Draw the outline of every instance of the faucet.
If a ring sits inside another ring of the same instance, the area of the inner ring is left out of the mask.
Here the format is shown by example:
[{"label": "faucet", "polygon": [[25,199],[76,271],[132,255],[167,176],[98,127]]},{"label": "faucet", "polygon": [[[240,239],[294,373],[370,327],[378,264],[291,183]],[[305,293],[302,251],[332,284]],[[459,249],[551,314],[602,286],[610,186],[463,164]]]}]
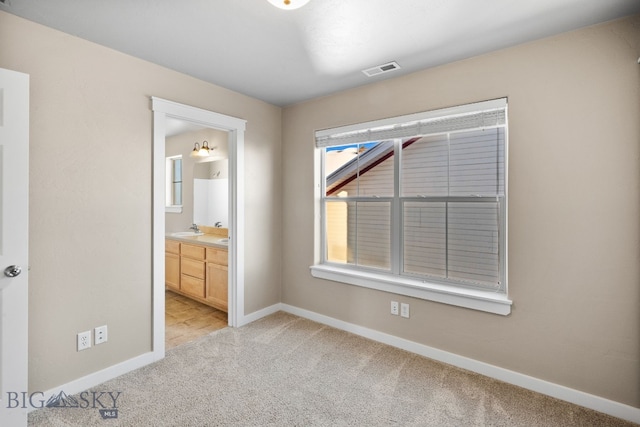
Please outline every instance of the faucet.
[{"label": "faucet", "polygon": [[199,229],[197,224],[195,223],[193,223],[191,227],[188,228],[191,229],[196,233],[200,233],[200,229]]},{"label": "faucet", "polygon": [[216,222],[215,225],[216,228],[221,228],[222,225],[221,222]]}]

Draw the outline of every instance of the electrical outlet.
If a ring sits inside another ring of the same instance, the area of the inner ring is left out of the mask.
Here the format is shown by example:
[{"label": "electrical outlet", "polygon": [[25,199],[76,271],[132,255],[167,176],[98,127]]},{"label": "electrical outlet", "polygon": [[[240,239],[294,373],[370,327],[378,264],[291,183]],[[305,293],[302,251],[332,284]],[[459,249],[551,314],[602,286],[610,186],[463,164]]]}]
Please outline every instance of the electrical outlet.
[{"label": "electrical outlet", "polygon": [[81,351],[87,349],[91,347],[91,330],[83,332],[77,334],[77,351]]},{"label": "electrical outlet", "polygon": [[399,315],[399,303],[396,301],[391,301],[391,314],[396,316]]},{"label": "electrical outlet", "polygon": [[400,308],[400,313],[401,317],[407,318],[411,317],[409,315],[409,304],[407,303],[401,303]]},{"label": "electrical outlet", "polygon": [[97,327],[94,329],[95,337],[95,344],[97,345],[108,341],[108,334],[107,325],[102,325],[104,326]]}]

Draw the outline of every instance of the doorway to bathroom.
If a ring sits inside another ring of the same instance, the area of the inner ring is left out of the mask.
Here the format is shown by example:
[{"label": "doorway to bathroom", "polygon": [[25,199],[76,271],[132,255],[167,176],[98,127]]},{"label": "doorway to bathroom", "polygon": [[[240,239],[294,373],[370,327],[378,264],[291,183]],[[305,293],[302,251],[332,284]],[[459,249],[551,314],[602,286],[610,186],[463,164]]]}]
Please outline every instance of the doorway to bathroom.
[{"label": "doorway to bathroom", "polygon": [[167,116],[165,123],[166,188],[165,227],[166,236],[165,249],[165,346],[167,350],[228,326],[228,252],[223,240],[229,236],[229,149],[228,132],[203,126]]},{"label": "doorway to bathroom", "polygon": [[[197,329],[209,333],[210,329],[243,324],[244,314],[244,181],[244,120],[153,97],[152,102],[154,117],[154,192],[153,249],[154,269],[153,292],[153,352],[157,358],[163,358],[165,349],[182,341],[164,320],[171,312],[172,322],[181,322],[175,311],[175,306],[189,317],[182,320],[192,329],[185,336],[197,336]],[[176,279],[171,265],[178,266],[178,276],[187,279],[182,293],[171,289],[171,281]],[[203,196],[209,197],[211,190],[227,202],[226,210],[219,199],[210,210],[210,204],[199,199]],[[209,278],[215,278],[217,282],[226,285],[223,299],[221,290],[208,294]],[[198,280],[207,285],[207,294],[196,290]],[[205,146],[209,154],[199,157],[195,154]],[[172,249],[176,242],[187,252]],[[196,313],[203,314],[208,320],[203,323],[201,316],[189,316]],[[177,259],[166,258],[173,251]],[[179,141],[179,149],[173,148],[174,141]],[[228,307],[225,320],[223,303]],[[226,187],[224,198],[219,194]],[[172,234],[172,239],[166,239],[168,233]],[[174,340],[165,342],[165,336]],[[215,183],[201,182],[210,179]]]}]

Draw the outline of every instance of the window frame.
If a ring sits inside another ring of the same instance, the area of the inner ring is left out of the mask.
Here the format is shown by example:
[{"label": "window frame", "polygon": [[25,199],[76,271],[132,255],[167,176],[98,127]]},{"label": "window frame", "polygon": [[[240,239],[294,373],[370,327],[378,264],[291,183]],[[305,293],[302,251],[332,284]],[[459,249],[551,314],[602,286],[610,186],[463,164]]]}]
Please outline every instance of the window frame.
[{"label": "window frame", "polygon": [[[316,171],[315,178],[318,182],[316,196],[317,219],[316,228],[316,249],[315,264],[310,267],[312,276],[318,278],[458,306],[503,315],[510,315],[512,302],[508,297],[507,274],[507,244],[508,224],[507,220],[508,132],[507,103],[506,97],[501,99],[482,102],[341,127],[316,132],[316,141],[338,135],[338,138],[349,138],[352,133],[360,138],[371,129],[398,129],[409,123],[422,120],[431,120],[480,111],[497,107],[504,109],[504,196],[492,198],[498,202],[499,210],[499,219],[504,225],[500,230],[499,246],[501,289],[488,289],[418,276],[414,277],[403,272],[402,258],[403,228],[402,218],[405,201],[415,199],[400,194],[400,164],[402,153],[402,138],[394,138],[394,181],[395,193],[393,197],[350,197],[342,198],[326,197],[326,180],[324,176],[326,147],[342,144],[330,143],[316,147]],[[391,237],[390,254],[391,270],[387,271],[350,264],[335,263],[327,260],[326,205],[333,202],[324,198],[336,201],[391,201]]]},{"label": "window frame", "polygon": [[[180,183],[182,200],[184,196],[183,191],[184,188],[183,183],[183,169],[184,163],[182,155],[166,156],[166,167],[165,178],[166,182],[165,201],[165,213],[182,213],[183,209],[183,204],[174,204],[175,197],[174,188],[174,184],[178,182]],[[174,181],[175,162],[178,158],[181,162],[180,172],[180,181]]]}]

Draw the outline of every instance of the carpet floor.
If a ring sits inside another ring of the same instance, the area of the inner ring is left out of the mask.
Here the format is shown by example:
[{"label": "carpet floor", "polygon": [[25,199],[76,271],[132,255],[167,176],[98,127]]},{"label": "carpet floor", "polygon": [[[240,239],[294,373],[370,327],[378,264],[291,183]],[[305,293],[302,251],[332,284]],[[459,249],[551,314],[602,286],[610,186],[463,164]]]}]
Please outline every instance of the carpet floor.
[{"label": "carpet floor", "polygon": [[226,328],[168,351],[165,359],[109,381],[82,394],[63,399],[64,406],[39,409],[29,413],[29,426],[343,426],[628,426],[634,424],[441,363],[292,315],[280,312],[240,328]]}]

